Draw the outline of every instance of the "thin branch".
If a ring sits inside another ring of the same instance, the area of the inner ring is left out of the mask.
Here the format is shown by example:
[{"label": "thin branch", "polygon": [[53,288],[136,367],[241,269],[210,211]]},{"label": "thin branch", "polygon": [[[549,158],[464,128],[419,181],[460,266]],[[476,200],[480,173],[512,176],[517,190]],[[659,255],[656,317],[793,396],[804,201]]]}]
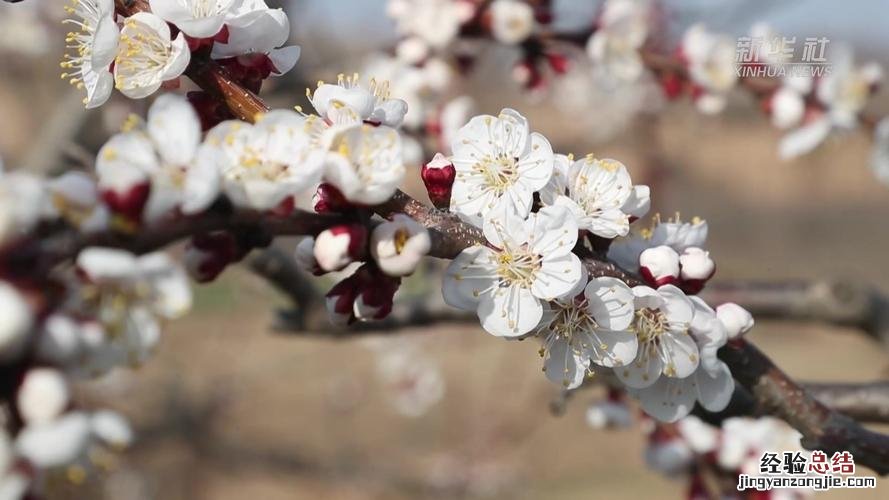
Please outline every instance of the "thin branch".
[{"label": "thin branch", "polygon": [[796,383],[773,363],[765,354],[744,339],[737,339],[726,345],[719,353],[721,359],[728,364],[735,379],[750,392],[763,412],[783,419],[802,434],[801,444],[808,449],[818,449],[830,454],[839,451],[849,451],[855,456],[857,461],[882,475],[889,473],[889,437],[866,429],[853,419],[829,408],[815,399],[810,393]]},{"label": "thin branch", "polygon": [[746,282],[709,283],[701,295],[708,303],[716,305],[727,302],[735,302],[751,312],[757,318],[785,319],[811,321],[821,321],[837,325],[859,328],[871,336],[889,346],[889,299],[877,289],[867,285],[845,281],[832,282],[828,281],[790,281],[774,283],[750,281]]}]

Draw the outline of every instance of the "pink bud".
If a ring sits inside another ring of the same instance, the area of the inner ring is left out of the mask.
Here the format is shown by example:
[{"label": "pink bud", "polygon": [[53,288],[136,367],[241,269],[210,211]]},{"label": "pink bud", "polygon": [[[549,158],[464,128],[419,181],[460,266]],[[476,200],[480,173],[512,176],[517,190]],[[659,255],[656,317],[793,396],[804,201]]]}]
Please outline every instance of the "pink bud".
[{"label": "pink bud", "polygon": [[335,226],[320,233],[315,239],[314,256],[322,270],[329,271],[337,271],[343,269],[352,262],[360,259],[364,256],[367,243],[367,230],[364,226],[357,224],[347,225]]},{"label": "pink bud", "polygon": [[360,280],[357,272],[346,278],[334,286],[326,295],[326,306],[330,320],[334,325],[343,326],[353,323],[355,319],[353,315],[353,304],[359,292]]},{"label": "pink bud", "polygon": [[687,293],[694,294],[700,292],[708,280],[712,277],[715,272],[715,263],[709,256],[709,252],[697,247],[688,247],[679,258],[681,269],[681,277],[683,281],[681,288]]},{"label": "pink bud", "polygon": [[729,339],[731,339],[739,337],[754,327],[754,319],[750,313],[742,307],[734,303],[726,303],[716,307],[716,315],[725,328]]},{"label": "pink bud", "polygon": [[441,153],[437,153],[430,162],[423,166],[421,170],[421,176],[425,185],[431,201],[438,208],[448,208],[450,203],[451,191],[456,175],[456,170],[452,163]]},{"label": "pink bud", "polygon": [[669,246],[662,245],[644,250],[639,256],[640,273],[647,283],[653,287],[657,287],[668,284],[673,284],[677,282],[680,274],[680,259],[678,253]]}]

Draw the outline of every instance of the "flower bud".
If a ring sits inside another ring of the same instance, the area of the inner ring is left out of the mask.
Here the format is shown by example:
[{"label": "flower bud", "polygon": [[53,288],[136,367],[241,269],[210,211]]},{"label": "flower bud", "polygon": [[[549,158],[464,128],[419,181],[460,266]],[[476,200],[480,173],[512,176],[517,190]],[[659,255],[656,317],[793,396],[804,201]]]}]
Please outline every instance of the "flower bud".
[{"label": "flower bud", "polygon": [[421,259],[429,252],[431,244],[429,234],[425,227],[404,214],[395,214],[391,222],[385,222],[374,228],[371,236],[370,251],[381,270],[391,276],[406,276],[413,273]]},{"label": "flower bud", "polygon": [[44,424],[52,421],[64,411],[69,401],[69,390],[64,377],[58,370],[47,368],[36,368],[28,371],[17,393],[17,405],[19,413],[26,423],[30,425],[37,424]]},{"label": "flower bud", "polygon": [[314,255],[315,238],[308,237],[303,239],[297,244],[294,255],[295,261],[299,269],[317,276],[324,274],[324,270],[320,266]]},{"label": "flower bud", "polygon": [[312,205],[316,213],[322,214],[329,213],[340,213],[349,210],[352,206],[339,190],[335,186],[325,183],[321,183],[318,187],[312,199]]},{"label": "flower bud", "polygon": [[352,225],[341,225],[335,226],[320,233],[315,239],[314,256],[323,271],[340,271],[354,261],[363,257],[367,241],[367,230],[363,225],[354,224]]},{"label": "flower bud", "polygon": [[679,258],[681,268],[682,288],[686,293],[693,294],[700,292],[703,288],[706,282],[712,277],[715,272],[715,263],[709,256],[710,253],[698,247],[690,247],[685,249],[683,253]]},{"label": "flower bud", "polygon": [[673,284],[677,282],[680,274],[680,259],[678,253],[669,246],[662,245],[657,247],[649,248],[645,250],[640,254],[639,261],[641,275],[650,286],[657,287],[668,284]]},{"label": "flower bud", "polygon": [[331,323],[336,326],[344,326],[354,322],[353,310],[355,298],[358,296],[360,283],[358,272],[344,279],[332,287],[325,297],[325,304]]},{"label": "flower bud", "polygon": [[365,281],[365,287],[355,301],[353,308],[353,313],[356,319],[360,321],[381,320],[391,313],[394,303],[394,295],[397,290],[400,283],[400,279],[382,276],[372,272]]},{"label": "flower bud", "polygon": [[726,303],[716,307],[716,315],[725,328],[729,339],[731,339],[739,337],[754,327],[754,319],[750,312],[735,303]]},{"label": "flower bud", "polygon": [[445,208],[449,207],[451,195],[451,191],[456,175],[456,171],[453,165],[443,154],[437,153],[430,162],[423,166],[421,170],[421,177],[426,187],[430,199],[435,206],[439,208]]},{"label": "flower bud", "polygon": [[240,259],[241,257],[237,242],[231,233],[222,231],[195,236],[186,247],[183,261],[186,269],[189,274],[196,282],[205,283],[215,280],[228,265]]}]

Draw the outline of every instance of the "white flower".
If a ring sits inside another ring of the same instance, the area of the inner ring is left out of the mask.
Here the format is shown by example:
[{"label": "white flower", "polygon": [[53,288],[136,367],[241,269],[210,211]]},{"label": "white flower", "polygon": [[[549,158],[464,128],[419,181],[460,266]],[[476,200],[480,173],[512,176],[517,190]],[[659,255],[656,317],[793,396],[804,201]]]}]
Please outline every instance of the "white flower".
[{"label": "white flower", "polygon": [[322,231],[314,240],[314,257],[319,267],[328,272],[341,270],[364,255],[367,242],[367,229],[361,225],[339,225]]},{"label": "white flower", "polygon": [[305,129],[305,118],[293,111],[277,110],[266,114],[254,125],[234,120],[224,122],[211,129],[197,154],[197,164],[207,168],[214,165],[221,173],[223,191],[235,205],[260,210],[271,210],[285,202],[301,196],[309,196],[308,191],[319,183],[323,164],[323,155],[310,147],[311,138]]},{"label": "white flower", "polygon": [[86,91],[84,102],[87,108],[94,108],[102,105],[110,96],[115,83],[110,68],[118,52],[119,36],[119,29],[115,21],[114,0],[72,0],[72,6],[66,6],[66,11],[80,19],[67,19],[63,23],[75,25],[78,29],[67,34],[66,41],[70,53],[66,54],[61,66],[66,72],[61,75],[75,86]]},{"label": "white flower", "polygon": [[455,38],[461,24],[473,15],[475,9],[466,2],[457,2],[450,0],[390,0],[387,9],[387,14],[396,21],[398,33],[405,35],[413,35],[421,38],[434,48],[439,49],[443,48]]},{"label": "white flower", "polygon": [[532,7],[525,2],[513,0],[496,0],[489,6],[491,17],[491,30],[495,39],[504,44],[513,45],[521,43],[531,35],[535,27],[534,13]]},{"label": "white flower", "polygon": [[37,177],[24,172],[0,174],[0,247],[26,235],[38,222],[43,214],[46,204],[46,192],[43,180]]},{"label": "white flower", "polygon": [[213,163],[196,161],[201,139],[201,128],[197,114],[185,98],[170,93],[159,97],[149,109],[147,125],[143,127],[133,122],[128,123],[127,130],[112,137],[99,152],[96,165],[100,189],[104,192],[113,192],[118,199],[126,199],[135,187],[150,182],[150,189],[142,214],[144,220],[152,222],[180,210],[185,214],[194,214],[207,208],[218,197],[220,181],[219,171]]},{"label": "white flower", "polygon": [[639,344],[637,355],[633,361],[614,371],[617,376],[629,388],[642,388],[650,386],[660,379],[662,374],[666,377],[683,378],[692,374],[699,364],[698,348],[689,332],[694,314],[694,308],[691,301],[683,292],[673,285],[663,285],[656,290],[646,286],[633,287],[635,315],[633,325]]},{"label": "white flower", "polygon": [[650,197],[650,188],[646,185],[634,185],[630,196],[624,205],[621,210],[629,216],[631,222],[645,216],[650,209],[651,202]]},{"label": "white flower", "polygon": [[156,15],[146,12],[139,12],[126,19],[120,34],[121,43],[114,62],[114,79],[116,88],[129,98],[138,99],[146,97],[157,91],[164,82],[178,78],[185,70],[190,60],[190,52],[184,33],[179,33],[175,40],[171,39],[171,34],[168,24]]},{"label": "white flower", "polygon": [[695,347],[693,355],[684,350],[672,359],[678,363],[683,361],[686,355],[692,364],[685,363],[687,368],[693,365],[691,374],[685,369],[672,375],[665,370],[665,376],[659,377],[655,383],[637,390],[631,390],[632,394],[640,400],[642,408],[651,416],[662,421],[673,422],[687,415],[693,409],[696,400],[706,410],[714,412],[723,410],[730,401],[734,388],[734,380],[727,366],[717,358],[717,350],[726,343],[726,333],[722,323],[718,320],[714,311],[698,297],[688,297],[694,307],[694,316],[689,328],[687,337],[691,338]]},{"label": "white flower", "polygon": [[639,255],[639,261],[640,273],[646,281],[653,286],[659,286],[667,284],[676,284],[680,275],[680,257],[678,253],[670,247],[665,245],[655,247],[647,248]]},{"label": "white flower", "polygon": [[137,257],[127,251],[105,248],[91,247],[82,251],[75,262],[86,281],[79,296],[85,310],[92,310],[96,317],[108,331],[82,331],[83,339],[90,345],[86,346],[88,363],[93,365],[88,371],[101,372],[122,362],[140,363],[148,357],[159,339],[160,327],[155,316],[167,319],[175,319],[185,314],[191,307],[192,297],[186,273],[165,254],[157,253]]},{"label": "white flower", "polygon": [[700,92],[696,98],[696,103],[702,112],[710,114],[720,112],[725,107],[727,94],[734,86],[737,80],[736,63],[736,42],[729,37],[710,32],[701,24],[696,24],[689,28],[683,36],[681,47],[682,53],[688,65],[689,76],[693,83],[697,85]]},{"label": "white flower", "polygon": [[882,69],[873,63],[855,67],[851,53],[847,50],[837,52],[831,64],[831,71],[818,80],[815,90],[816,97],[826,110],[822,113],[809,115],[800,127],[787,134],[782,140],[779,146],[779,153],[782,158],[787,159],[811,152],[827,138],[833,129],[851,129],[857,126],[859,116],[876,86],[882,78]]},{"label": "white flower", "polygon": [[579,228],[605,238],[612,238],[626,235],[629,230],[629,215],[624,212],[624,206],[638,214],[647,209],[643,189],[639,195],[641,199],[637,197],[628,172],[623,164],[615,160],[606,159],[598,160],[589,155],[572,163],[570,158],[557,154],[552,178],[547,186],[541,192],[541,200],[544,204],[562,206],[570,210],[577,220]]},{"label": "white flower", "polygon": [[530,213],[534,192],[546,185],[553,172],[553,150],[546,138],[537,133],[530,133],[527,120],[515,110],[504,109],[498,117],[483,115],[472,118],[469,123],[460,129],[452,144],[453,162],[457,175],[452,189],[451,210],[468,222],[481,228],[484,220],[490,217],[502,218],[508,213],[515,213],[522,219]]},{"label": "white flower", "polygon": [[560,300],[553,301],[546,309],[538,330],[545,342],[539,353],[544,357],[544,372],[551,381],[570,389],[578,387],[582,382],[591,362],[607,367],[618,367],[630,362],[636,357],[637,345],[636,335],[628,329],[634,317],[633,292],[626,284],[616,278],[600,277],[589,281],[581,296],[575,297],[573,293]]},{"label": "white flower", "polygon": [[447,102],[442,108],[438,116],[438,123],[440,139],[439,142],[442,150],[446,149],[449,151],[459,131],[469,120],[476,112],[476,104],[472,97],[465,95],[461,95]]},{"label": "white flower", "polygon": [[402,155],[401,137],[397,131],[385,126],[376,126],[360,123],[349,124],[329,128],[322,137],[322,143],[327,152],[325,162],[324,179],[338,189],[351,202],[366,205],[375,205],[388,200],[394,193],[404,178],[406,172]]},{"label": "white flower", "polygon": [[672,477],[685,472],[694,459],[694,455],[692,451],[684,440],[678,437],[670,437],[662,440],[652,440],[645,449],[644,454],[646,465],[650,468]]},{"label": "white flower", "polygon": [[16,449],[19,454],[35,466],[42,468],[50,468],[70,464],[79,458],[85,453],[90,440],[91,431],[88,417],[83,413],[77,412],[65,415],[51,422],[26,426],[18,435],[16,439]]},{"label": "white flower", "polygon": [[9,361],[20,354],[25,346],[33,321],[33,315],[29,305],[15,287],[4,281],[0,281],[0,360]]},{"label": "white flower", "polygon": [[400,126],[408,109],[407,103],[400,99],[390,98],[389,81],[378,82],[373,78],[366,89],[361,86],[358,75],[354,75],[348,78],[341,74],[338,78],[337,84],[328,84],[321,82],[313,93],[307,91],[308,96],[317,113],[329,123],[359,122],[363,121],[375,125],[384,125],[390,127],[396,127]]},{"label": "white flower", "polygon": [[68,405],[70,396],[67,383],[63,375],[57,370],[50,368],[35,368],[28,371],[16,395],[16,402],[19,413],[27,425],[43,424],[50,422],[60,415]]},{"label": "white flower", "polygon": [[214,36],[223,28],[228,14],[237,0],[150,0],[149,4],[152,12],[168,22],[176,26],[187,35],[196,38],[206,38]]},{"label": "white flower", "polygon": [[716,314],[718,318],[722,323],[729,339],[737,338],[744,334],[753,328],[754,324],[754,319],[750,312],[735,303],[724,303],[716,308]]},{"label": "white flower", "polygon": [[588,55],[595,65],[595,69],[610,77],[623,81],[635,81],[643,74],[644,66],[638,52],[648,36],[649,6],[648,1],[628,0],[608,0],[603,4],[602,11],[596,30],[587,42],[586,49]]},{"label": "white flower", "polygon": [[48,205],[45,210],[47,215],[52,218],[60,217],[70,224],[86,233],[100,231],[107,228],[110,216],[107,206],[102,202],[96,182],[83,172],[67,172],[58,177],[50,180],[46,184]]},{"label": "white flower", "polygon": [[274,73],[279,75],[288,72],[296,63],[300,55],[300,46],[283,46],[290,37],[290,24],[287,15],[280,9],[270,9],[264,0],[237,0],[229,10],[225,20],[228,35],[226,40],[214,43],[211,55],[215,60],[247,55],[267,55],[274,69]]},{"label": "white flower", "polygon": [[370,250],[373,257],[382,271],[391,276],[406,276],[413,273],[420,261],[430,250],[431,242],[428,232],[424,226],[408,216],[403,214],[396,214],[391,221],[382,223],[373,229],[370,242]]},{"label": "white flower", "polygon": [[484,223],[484,235],[493,247],[473,246],[463,251],[448,267],[443,282],[443,294],[445,302],[460,309],[476,311],[484,329],[495,336],[519,337],[531,332],[540,322],[543,315],[543,303],[576,292],[578,283],[583,277],[580,260],[571,251],[577,241],[577,226],[567,211],[558,207],[546,207],[524,220],[514,213],[507,213],[503,219],[490,219]]},{"label": "white flower", "polygon": [[882,68],[875,63],[871,63],[855,67],[851,52],[844,50],[837,53],[832,61],[831,71],[827,73],[817,82],[816,95],[819,101],[828,107],[828,113],[831,121],[837,126],[847,128],[852,128],[856,126],[860,112],[864,109],[875,85],[879,83],[882,78]]},{"label": "white flower", "polygon": [[695,217],[689,222],[684,223],[678,220],[661,221],[659,216],[654,216],[654,223],[652,227],[633,232],[627,236],[614,240],[609,248],[608,257],[625,269],[634,272],[639,271],[639,259],[641,254],[645,249],[664,245],[670,247],[680,254],[690,247],[704,247],[709,229],[705,220]]}]

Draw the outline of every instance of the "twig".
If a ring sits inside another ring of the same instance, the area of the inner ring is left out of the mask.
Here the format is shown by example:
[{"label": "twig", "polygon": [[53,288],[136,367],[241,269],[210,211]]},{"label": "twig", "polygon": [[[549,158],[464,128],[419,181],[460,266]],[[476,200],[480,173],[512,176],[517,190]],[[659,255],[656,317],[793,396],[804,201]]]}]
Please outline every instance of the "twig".
[{"label": "twig", "polygon": [[827,281],[792,281],[773,283],[752,281],[748,282],[709,283],[701,295],[708,303],[715,305],[727,302],[734,302],[749,310],[757,318],[764,318],[821,321],[837,325],[859,328],[889,347],[889,300],[878,290],[868,285],[844,281],[831,282]]}]

